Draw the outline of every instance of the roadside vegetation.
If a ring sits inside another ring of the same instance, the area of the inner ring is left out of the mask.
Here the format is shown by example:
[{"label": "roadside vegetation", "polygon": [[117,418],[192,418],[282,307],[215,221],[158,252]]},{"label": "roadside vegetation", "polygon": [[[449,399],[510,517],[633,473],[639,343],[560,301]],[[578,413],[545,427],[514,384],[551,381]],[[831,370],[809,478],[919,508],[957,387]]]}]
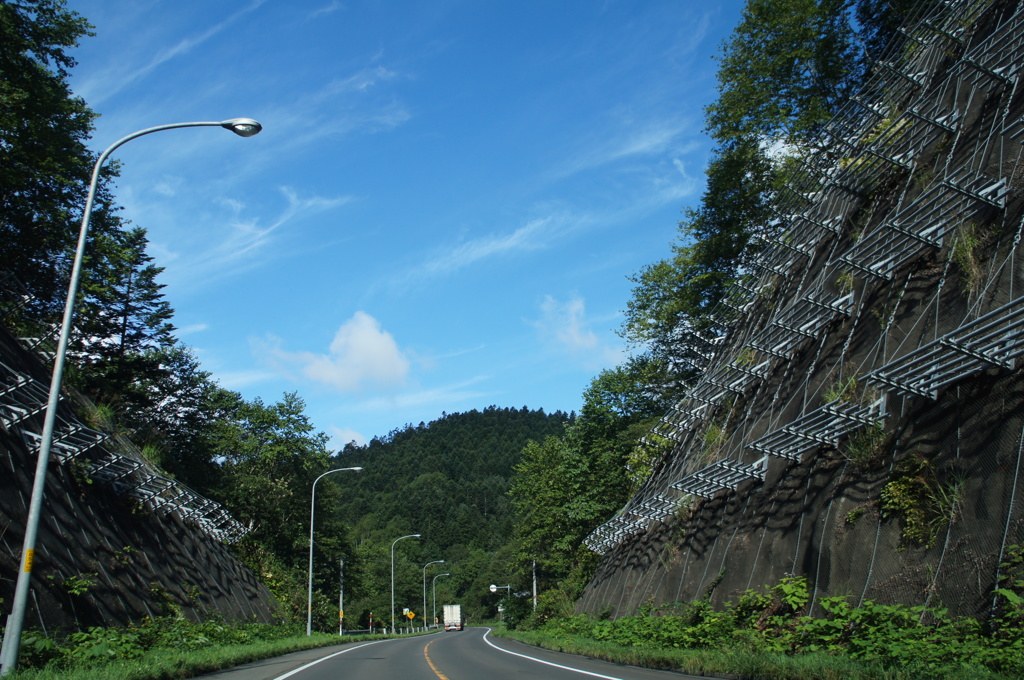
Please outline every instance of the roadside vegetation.
[{"label": "roadside vegetation", "polygon": [[993,616],[984,622],[973,618],[951,618],[943,608],[865,602],[857,606],[844,596],[818,599],[813,616],[807,615],[810,593],[805,578],[785,578],[769,589],[748,591],[716,612],[707,600],[666,604],[611,621],[608,617],[580,615],[553,616],[541,609],[518,619],[508,619],[508,629],[496,633],[546,648],[627,664],[690,673],[770,680],[887,680],[1009,678],[1024,678],[1024,579],[1020,578],[1022,547],[1014,546],[1003,566],[1007,574],[993,596]]},{"label": "roadside vegetation", "polygon": [[381,635],[346,635],[343,639],[335,635],[319,633],[306,637],[302,625],[232,624],[214,620],[198,623],[181,618],[163,617],[144,620],[137,624],[123,628],[93,628],[75,633],[59,643],[40,634],[28,634],[23,638],[18,670],[8,676],[13,680],[86,680],[102,677],[106,680],[165,680],[185,678],[306,649],[385,638]]}]

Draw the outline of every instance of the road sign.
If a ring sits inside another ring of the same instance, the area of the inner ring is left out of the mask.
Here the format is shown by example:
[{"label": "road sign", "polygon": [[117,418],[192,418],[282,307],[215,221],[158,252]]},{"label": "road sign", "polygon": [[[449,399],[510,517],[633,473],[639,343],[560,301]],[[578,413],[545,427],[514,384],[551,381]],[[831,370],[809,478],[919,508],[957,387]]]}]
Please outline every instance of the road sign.
[{"label": "road sign", "polygon": [[406,616],[411,620],[415,617],[415,614],[411,610],[406,612]]}]

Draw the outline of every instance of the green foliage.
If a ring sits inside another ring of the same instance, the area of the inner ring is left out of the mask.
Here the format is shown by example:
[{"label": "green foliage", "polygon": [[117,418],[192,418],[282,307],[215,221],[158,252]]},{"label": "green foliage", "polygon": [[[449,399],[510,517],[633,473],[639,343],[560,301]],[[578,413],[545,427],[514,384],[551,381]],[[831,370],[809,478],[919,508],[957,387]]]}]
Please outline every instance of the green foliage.
[{"label": "green foliage", "polygon": [[652,356],[670,368],[682,385],[693,379],[703,367],[708,348],[707,338],[714,338],[720,329],[714,313],[737,275],[741,255],[755,226],[766,222],[768,217],[768,195],[776,178],[776,170],[756,141],[737,140],[719,149],[708,170],[708,185],[699,208],[687,210],[685,219],[680,224],[680,239],[672,246],[673,256],[649,266],[630,279],[635,283],[620,333],[630,343],[648,348]]},{"label": "green foliage", "polygon": [[854,288],[855,282],[854,277],[852,272],[848,270],[843,270],[837,277],[835,283],[838,290],[842,293],[850,293]]},{"label": "green foliage", "polygon": [[718,100],[707,108],[708,129],[716,139],[747,137],[800,145],[809,139],[833,114],[839,103],[852,92],[861,69],[853,31],[849,19],[849,0],[748,0],[739,25],[723,47],[718,74],[720,93]]},{"label": "green foliage", "polygon": [[728,437],[728,433],[724,427],[714,422],[709,423],[702,436],[702,445],[700,453],[700,460],[702,465],[708,464],[716,460],[720,453],[721,449]]},{"label": "green foliage", "polygon": [[96,235],[83,267],[82,299],[78,306],[78,320],[71,350],[77,366],[75,383],[80,389],[100,403],[111,404],[124,422],[130,425],[146,422],[148,414],[162,396],[151,387],[164,378],[165,366],[161,360],[162,352],[173,344],[172,310],[162,293],[163,286],[155,280],[164,268],[155,266],[146,251],[148,242],[145,229],[135,228]]},{"label": "green foliage", "polygon": [[964,287],[970,293],[976,293],[981,285],[984,273],[981,264],[978,252],[983,241],[979,228],[971,220],[962,223],[957,227],[951,240],[950,257],[960,270]]},{"label": "green foliage", "polygon": [[76,596],[84,595],[97,585],[98,573],[82,573],[65,578],[62,583],[62,588],[69,594]]},{"label": "green foliage", "polygon": [[[820,652],[877,666],[901,678],[962,676],[981,677],[993,672],[1015,677],[1024,671],[1024,620],[1020,619],[1023,597],[1007,597],[1005,611],[988,627],[971,618],[952,619],[944,609],[880,604],[870,601],[856,607],[843,597],[826,597],[815,602],[822,615],[810,616],[807,611],[810,599],[807,581],[802,578],[785,578],[766,591],[746,591],[721,611],[713,611],[707,601],[670,605],[613,621],[581,615],[549,620],[540,630],[552,639],[581,638],[612,642],[625,647],[656,650],[671,648],[717,650],[802,657]],[[1024,585],[1024,550],[1016,545],[1007,550],[1006,583],[1015,582],[1012,593],[1016,595]]]},{"label": "green foliage", "polygon": [[653,472],[657,464],[665,458],[671,451],[674,445],[673,441],[654,432],[649,432],[640,438],[627,455],[625,463],[631,491],[637,490],[643,482],[647,480]]},{"label": "green foliage", "polygon": [[[433,575],[447,572],[452,575],[436,580],[437,607],[457,601],[473,619],[496,616],[497,598],[486,590],[491,583],[513,583],[515,591],[526,589],[530,565],[518,563],[509,544],[515,523],[513,503],[507,491],[527,443],[564,434],[568,414],[492,406],[485,409],[444,415],[436,421],[405,426],[362,446],[351,444],[331,460],[331,467],[364,466],[363,473],[326,476],[317,486],[316,588],[333,594],[333,607],[325,596],[321,629],[337,624],[338,556],[343,553],[346,557],[346,611],[352,627],[367,628],[370,611],[378,622],[390,618],[390,549],[396,537],[419,532],[423,539],[400,542],[395,549],[396,603],[421,613],[425,563],[443,558],[446,562],[426,570],[428,616],[433,613]],[[350,534],[360,537],[358,547],[330,541],[333,527],[344,536]],[[614,415],[622,402],[608,407]],[[322,609],[314,602],[314,615]],[[309,513],[307,491],[306,520]]]},{"label": "green foliage", "polygon": [[146,618],[125,628],[107,628],[93,627],[72,634],[62,641],[57,641],[28,630],[22,640],[19,664],[22,668],[42,668],[66,669],[102,666],[118,660],[140,659],[154,650],[171,649],[180,651],[195,650],[220,645],[246,645],[263,641],[278,640],[299,634],[298,625],[277,625],[245,623],[228,624],[215,618],[201,623],[178,617]]},{"label": "green foliage", "polygon": [[874,423],[860,429],[848,437],[841,447],[841,453],[853,463],[862,467],[868,467],[878,463],[886,449],[885,445],[889,439],[883,423]]},{"label": "green foliage", "polygon": [[[61,0],[25,0],[0,3],[0,250],[4,255],[4,267],[13,273],[33,296],[28,312],[41,315],[54,313],[62,307],[68,255],[74,244],[75,231],[68,228],[80,213],[93,161],[86,145],[95,115],[80,98],[74,97],[68,83],[68,70],[76,64],[68,53],[91,28],[85,18],[67,9]],[[104,231],[103,214],[98,214],[97,229]]]},{"label": "green foliage", "polygon": [[222,395],[229,402],[224,410],[225,417],[215,423],[215,450],[222,462],[222,486],[216,490],[216,497],[226,505],[237,520],[253,527],[252,537],[280,555],[298,555],[309,542],[303,539],[308,529],[309,491],[315,478],[330,466],[326,435],[316,432],[304,412],[305,404],[295,393],[288,393],[276,404],[266,405],[259,399],[246,403],[234,395]]},{"label": "green foliage", "polygon": [[934,547],[941,531],[950,523],[956,520],[963,500],[964,478],[954,474],[942,480],[928,461],[917,457],[912,457],[900,462],[895,471],[895,476],[881,490],[881,514],[884,519],[896,517],[901,520],[903,538],[907,546]]},{"label": "green foliage", "polygon": [[836,401],[851,402],[857,400],[858,390],[858,385],[857,376],[852,376],[846,380],[834,380],[823,393],[822,398],[825,403],[831,403]]}]

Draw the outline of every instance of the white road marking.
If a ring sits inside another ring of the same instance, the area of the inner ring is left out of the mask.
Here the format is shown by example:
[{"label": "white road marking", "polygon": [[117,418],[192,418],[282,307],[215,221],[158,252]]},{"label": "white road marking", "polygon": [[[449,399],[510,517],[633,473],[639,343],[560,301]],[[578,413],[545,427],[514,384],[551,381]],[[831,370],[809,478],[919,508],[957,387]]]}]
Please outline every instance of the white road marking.
[{"label": "white road marking", "polygon": [[484,634],[484,641],[493,648],[508,654],[527,659],[543,664],[586,675],[607,680],[623,680],[622,678],[594,673],[542,660],[537,658],[514,652],[499,647],[487,639],[491,629],[488,628]]},{"label": "white road marking", "polygon": [[345,653],[371,645],[394,640],[391,639],[387,640],[380,640],[369,642],[345,649],[330,655],[321,658],[311,662],[282,675],[276,677],[272,680],[284,680],[322,662],[330,659]]}]

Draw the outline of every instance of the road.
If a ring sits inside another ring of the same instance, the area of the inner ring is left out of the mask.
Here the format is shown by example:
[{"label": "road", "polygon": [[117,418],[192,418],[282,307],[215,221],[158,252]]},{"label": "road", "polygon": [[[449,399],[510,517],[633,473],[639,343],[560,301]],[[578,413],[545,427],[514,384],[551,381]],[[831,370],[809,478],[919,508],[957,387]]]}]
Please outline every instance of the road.
[{"label": "road", "polygon": [[610,663],[541,649],[512,640],[490,636],[488,628],[469,628],[463,631],[361,643],[353,643],[290,654],[203,676],[203,680],[363,680],[367,678],[378,680],[504,680],[530,678],[542,678],[546,680],[587,680],[595,678],[609,680],[699,680],[694,676],[665,671],[657,671]]}]

